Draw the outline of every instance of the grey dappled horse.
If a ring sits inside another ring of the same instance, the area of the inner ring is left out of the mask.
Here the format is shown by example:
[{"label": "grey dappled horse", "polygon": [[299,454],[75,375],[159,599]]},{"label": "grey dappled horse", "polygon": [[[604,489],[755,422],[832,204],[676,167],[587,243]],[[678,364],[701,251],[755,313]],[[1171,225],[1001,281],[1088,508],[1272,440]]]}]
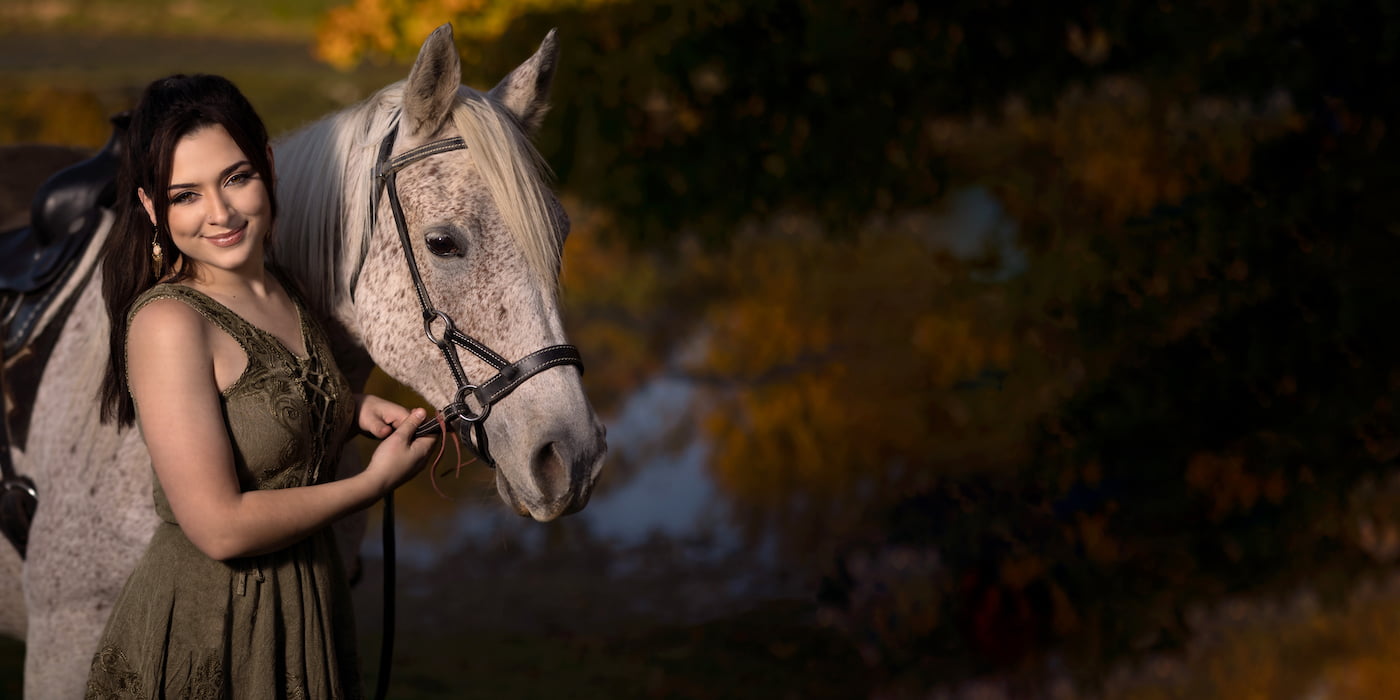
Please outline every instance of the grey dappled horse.
[{"label": "grey dappled horse", "polygon": [[[459,327],[510,360],[565,341],[558,311],[557,276],[568,219],[541,177],[541,164],[527,137],[542,119],[558,52],[552,31],[534,55],[486,94],[460,85],[460,63],[449,26],[442,26],[425,41],[407,80],[391,85],[365,101],[287,136],[274,146],[281,210],[272,245],[274,260],[295,278],[332,338],[339,364],[357,388],[375,364],[438,407],[450,402],[458,389],[440,352],[424,336],[422,317],[389,207],[379,203],[373,172],[380,143],[396,127],[395,154],[441,138],[461,137],[468,147],[415,162],[398,173],[398,189],[421,274],[433,300]],[[154,528],[149,459],[137,430],[119,430],[98,420],[97,389],[107,363],[107,324],[100,298],[100,270],[82,283],[108,233],[104,226],[63,293],[79,295],[39,385],[25,451],[13,453],[19,471],[35,480],[41,501],[30,535],[27,562],[0,542],[0,633],[26,639],[25,694],[31,698],[81,698],[92,653],[110,607]],[[500,496],[519,513],[545,522],[584,507],[606,451],[603,428],[582,391],[579,368],[558,365],[533,376],[492,409],[486,425]],[[496,371],[469,353],[460,353],[466,376],[480,381]],[[349,449],[342,458],[342,473],[360,466]]]}]

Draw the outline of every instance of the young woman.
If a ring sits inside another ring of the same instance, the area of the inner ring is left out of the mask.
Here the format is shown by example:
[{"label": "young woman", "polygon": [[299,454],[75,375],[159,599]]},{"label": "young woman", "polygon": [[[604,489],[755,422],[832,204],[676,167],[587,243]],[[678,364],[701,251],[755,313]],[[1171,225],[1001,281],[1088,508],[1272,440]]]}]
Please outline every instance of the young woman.
[{"label": "young woman", "polygon": [[[264,251],[273,244],[276,209],[273,160],[263,123],[235,86],[221,77],[176,75],[148,85],[132,117],[119,184],[121,210],[103,262],[103,285],[112,331],[111,359],[103,391],[104,419],[138,424],[152,460],[157,530],[113,610],[90,670],[87,697],[358,698],[360,691],[348,589],[330,526],[336,519],[368,506],[416,473],[435,440],[411,438],[425,414],[376,397],[351,395],[320,329],[285,282],[264,264]],[[355,426],[383,441],[362,473],[337,481],[334,471],[342,445]]]}]

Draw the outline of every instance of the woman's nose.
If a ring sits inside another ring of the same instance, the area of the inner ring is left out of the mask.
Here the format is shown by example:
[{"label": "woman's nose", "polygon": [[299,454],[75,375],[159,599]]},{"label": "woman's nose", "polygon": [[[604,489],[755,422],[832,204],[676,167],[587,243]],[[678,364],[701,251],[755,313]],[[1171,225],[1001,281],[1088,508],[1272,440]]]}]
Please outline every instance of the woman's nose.
[{"label": "woman's nose", "polygon": [[233,214],[232,208],[222,192],[217,192],[206,198],[207,205],[206,216],[207,222],[216,225],[226,225]]}]

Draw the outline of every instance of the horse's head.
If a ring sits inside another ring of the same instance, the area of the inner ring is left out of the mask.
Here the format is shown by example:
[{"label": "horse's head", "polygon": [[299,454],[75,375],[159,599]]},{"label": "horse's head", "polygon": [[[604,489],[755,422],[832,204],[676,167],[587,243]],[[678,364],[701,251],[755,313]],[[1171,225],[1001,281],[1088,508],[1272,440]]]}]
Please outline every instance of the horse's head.
[{"label": "horse's head", "polygon": [[[466,147],[425,156],[397,170],[394,183],[413,254],[431,305],[454,321],[457,330],[481,342],[510,363],[542,349],[567,343],[558,311],[557,285],[561,251],[569,228],[567,216],[541,176],[542,166],[527,137],[542,118],[558,52],[552,31],[536,53],[487,94],[460,85],[460,63],[449,25],[442,26],[426,40],[407,80],[380,93],[381,110],[398,116],[390,154],[395,157],[442,139],[461,138]],[[563,362],[529,377],[493,406],[483,424],[497,469],[496,480],[501,497],[520,513],[545,522],[585,506],[607,451],[603,428],[582,391],[580,368]],[[422,309],[385,187],[376,182],[369,215],[373,222],[358,266],[342,278],[350,291],[349,308],[342,303],[336,315],[349,322],[377,365],[439,407],[460,399],[458,384],[443,353],[425,335]],[[481,385],[499,369],[460,348],[455,349],[467,382]],[[440,336],[446,329],[439,321],[432,330]]]}]

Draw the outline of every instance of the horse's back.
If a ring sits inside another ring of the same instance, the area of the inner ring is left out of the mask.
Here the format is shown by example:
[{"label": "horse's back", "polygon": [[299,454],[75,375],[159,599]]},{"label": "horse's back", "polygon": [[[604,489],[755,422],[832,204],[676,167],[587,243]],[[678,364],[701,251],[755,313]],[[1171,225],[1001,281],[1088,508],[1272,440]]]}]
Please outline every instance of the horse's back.
[{"label": "horse's back", "polygon": [[[39,144],[0,145],[0,234],[29,226],[33,199],[43,183],[56,172],[80,162],[91,155],[91,150],[70,147]],[[26,636],[26,611],[21,584],[23,563],[16,551],[5,542],[0,541],[0,635],[21,638]]]}]

